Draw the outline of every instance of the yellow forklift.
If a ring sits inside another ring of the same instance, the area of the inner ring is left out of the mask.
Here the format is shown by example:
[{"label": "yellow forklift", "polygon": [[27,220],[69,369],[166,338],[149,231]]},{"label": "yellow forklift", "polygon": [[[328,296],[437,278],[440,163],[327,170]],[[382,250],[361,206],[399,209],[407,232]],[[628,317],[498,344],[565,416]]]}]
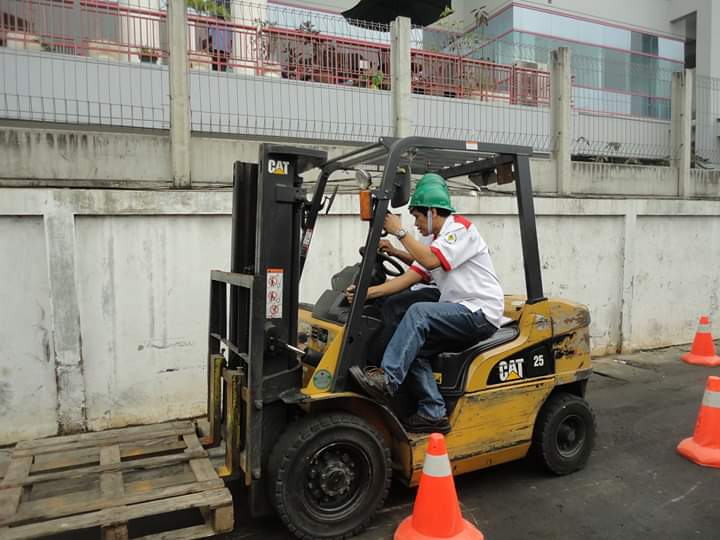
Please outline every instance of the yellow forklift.
[{"label": "yellow forklift", "polygon": [[[463,141],[411,137],[402,139],[386,138],[328,161],[325,152],[279,145],[261,145],[258,164],[235,163],[234,173],[231,272],[211,271],[208,373],[208,429],[205,445],[225,445],[225,462],[218,472],[225,479],[242,481],[252,516],[276,512],[291,533],[302,539],[342,539],[362,532],[383,505],[393,476],[411,487],[419,482],[428,435],[407,433],[398,419],[413,409],[412,397],[401,389],[389,407],[364,396],[349,375],[351,366],[366,367],[383,323],[380,308],[366,298],[367,288],[405,270],[399,262],[378,251],[385,213],[408,204],[411,176],[433,171],[448,180],[465,176],[478,186],[515,183],[527,295],[505,297],[505,315],[512,320],[489,338],[463,350],[447,350],[432,360],[436,379],[446,401],[452,430],[445,436],[454,474],[461,474],[531,455],[554,474],[563,475],[584,467],[596,437],[594,416],[584,397],[591,368],[589,345],[589,314],[586,307],[567,300],[544,298],[530,175],[531,148]],[[368,184],[362,194],[369,224],[360,262],[339,272],[315,304],[299,304],[299,283],[320,211],[328,211],[334,197],[326,192],[333,175],[356,174]],[[312,172],[316,180],[312,197],[307,199],[303,177]],[[348,305],[343,292],[350,284],[356,287],[354,303]],[[372,170],[379,176],[378,185],[372,186]]]}]

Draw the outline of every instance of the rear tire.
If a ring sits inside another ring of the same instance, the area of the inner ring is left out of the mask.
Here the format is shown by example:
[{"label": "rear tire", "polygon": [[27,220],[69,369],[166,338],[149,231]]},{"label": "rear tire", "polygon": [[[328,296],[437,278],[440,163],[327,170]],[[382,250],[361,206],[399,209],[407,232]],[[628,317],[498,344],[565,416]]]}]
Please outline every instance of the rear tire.
[{"label": "rear tire", "polygon": [[568,393],[557,393],[551,395],[543,406],[536,421],[530,453],[533,458],[555,475],[565,475],[582,469],[586,464],[594,445],[596,430],[595,417],[590,405],[582,398]]},{"label": "rear tire", "polygon": [[343,413],[328,413],[303,417],[293,424],[282,435],[271,453],[268,464],[269,495],[272,503],[287,528],[298,538],[305,540],[315,539],[338,540],[351,537],[365,529],[384,502],[390,486],[392,473],[390,454],[381,434],[372,426],[357,416]]}]

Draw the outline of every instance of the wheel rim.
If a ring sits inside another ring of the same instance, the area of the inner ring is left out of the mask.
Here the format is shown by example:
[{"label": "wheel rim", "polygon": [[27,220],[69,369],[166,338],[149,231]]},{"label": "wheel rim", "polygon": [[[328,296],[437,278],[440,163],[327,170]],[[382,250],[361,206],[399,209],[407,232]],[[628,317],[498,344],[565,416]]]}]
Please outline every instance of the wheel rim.
[{"label": "wheel rim", "polygon": [[556,446],[559,454],[564,458],[573,458],[581,451],[585,443],[587,433],[587,429],[583,420],[577,415],[568,415],[562,421],[558,427],[556,441]]},{"label": "wheel rim", "polygon": [[362,447],[350,442],[339,442],[322,446],[308,461],[304,471],[305,495],[306,507],[309,513],[318,520],[326,522],[340,521],[353,512],[362,502],[365,487],[369,486],[372,470],[371,459]]}]

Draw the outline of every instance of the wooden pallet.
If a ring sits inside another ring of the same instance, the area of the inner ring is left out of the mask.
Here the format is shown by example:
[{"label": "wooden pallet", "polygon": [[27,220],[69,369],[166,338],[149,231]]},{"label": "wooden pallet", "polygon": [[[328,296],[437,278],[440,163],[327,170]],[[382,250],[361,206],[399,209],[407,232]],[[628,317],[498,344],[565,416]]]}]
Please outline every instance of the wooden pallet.
[{"label": "wooden pallet", "polygon": [[[160,522],[169,521],[172,530],[138,537],[146,540],[202,538],[233,530],[233,508],[231,495],[217,475],[196,435],[194,423],[185,421],[21,442],[15,448],[0,485],[0,540],[9,540],[44,537],[95,528],[102,540],[121,540],[129,538],[129,530],[141,529],[140,520],[151,517]],[[199,524],[172,529],[175,512],[193,509],[198,516]]]}]

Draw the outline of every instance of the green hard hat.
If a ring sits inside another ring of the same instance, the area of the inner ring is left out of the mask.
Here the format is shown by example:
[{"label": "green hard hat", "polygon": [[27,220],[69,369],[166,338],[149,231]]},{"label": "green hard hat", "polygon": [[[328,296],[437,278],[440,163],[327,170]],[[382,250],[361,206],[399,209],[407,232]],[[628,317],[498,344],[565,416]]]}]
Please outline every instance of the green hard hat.
[{"label": "green hard hat", "polygon": [[444,178],[435,173],[427,173],[418,182],[409,204],[411,208],[415,207],[438,208],[446,209],[452,212],[456,212],[451,204],[449,192]]}]

